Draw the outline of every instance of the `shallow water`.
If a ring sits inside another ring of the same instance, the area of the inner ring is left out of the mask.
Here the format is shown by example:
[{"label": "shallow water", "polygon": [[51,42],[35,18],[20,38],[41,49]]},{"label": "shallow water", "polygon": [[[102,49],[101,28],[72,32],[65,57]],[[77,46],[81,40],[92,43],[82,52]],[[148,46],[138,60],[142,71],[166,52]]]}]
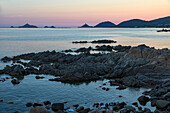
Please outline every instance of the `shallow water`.
[{"label": "shallow water", "polygon": [[[60,51],[64,49],[85,47],[92,46],[96,46],[96,44],[72,44],[71,41],[82,40],[89,40],[108,39],[112,39],[118,42],[110,45],[116,45],[120,44],[125,45],[130,45],[132,46],[142,44],[144,43],[150,46],[153,46],[157,48],[170,48],[170,33],[161,33],[156,32],[157,28],[128,28],[98,29],[86,29],[70,28],[58,29],[60,28],[52,29],[45,29],[41,28],[35,29],[18,29],[0,28],[0,58],[7,56],[12,56],[25,53],[32,52],[36,52],[49,50],[53,50]],[[107,82],[107,87],[111,88],[107,92],[98,87],[109,80],[102,81],[92,82],[88,84],[75,85],[65,84],[58,82],[54,82],[48,81],[48,79],[54,77],[45,75],[45,79],[40,80],[36,80],[34,75],[29,75],[24,78],[19,85],[12,85],[10,78],[4,82],[0,82],[0,98],[4,99],[4,102],[0,102],[0,113],[9,113],[18,110],[22,112],[26,112],[30,109],[24,106],[28,102],[40,102],[48,100],[52,102],[63,102],[68,101],[65,107],[75,104],[80,104],[89,107],[91,107],[94,103],[99,102],[109,103],[110,102],[124,101],[130,104],[137,101],[137,99],[142,93],[148,89],[139,88],[141,89],[128,88],[124,90],[116,90],[116,87],[111,87]],[[5,65],[9,64],[11,63],[4,63],[0,62],[0,69],[3,69]],[[150,103],[148,103],[147,106],[153,110],[156,109],[150,107]],[[14,104],[5,104],[10,101],[14,102]],[[1,75],[0,78],[6,77],[8,75]],[[119,94],[123,96],[122,98],[119,98]]]},{"label": "shallow water", "polygon": [[[48,75],[44,75],[45,78],[39,80],[35,79],[35,75],[28,75],[30,76],[25,76],[25,77],[21,82],[21,83],[17,85],[13,85],[10,81],[12,81],[9,79],[4,82],[0,82],[0,98],[4,99],[4,102],[0,102],[0,107],[1,111],[0,112],[5,113],[13,112],[17,110],[22,112],[26,112],[30,109],[24,105],[28,102],[38,102],[40,103],[47,100],[51,101],[52,103],[59,102],[69,102],[64,106],[73,108],[72,105],[78,104],[82,105],[86,107],[92,107],[93,104],[97,102],[109,103],[110,102],[122,102],[122,101],[126,102],[131,105],[132,102],[136,102],[138,97],[145,91],[149,89],[139,88],[141,89],[128,88],[124,90],[116,90],[116,86],[109,86],[108,80],[93,82],[89,83],[85,83],[78,85],[74,85],[66,84],[58,82],[54,82],[48,81],[49,78],[53,78],[52,76]],[[111,89],[108,91],[103,90],[98,86],[100,86],[107,81],[107,85],[102,87],[108,87]],[[145,106],[153,110],[155,109],[150,107],[150,103],[149,103]],[[13,104],[6,104],[6,102],[11,102],[11,101],[15,103]],[[6,76],[6,75],[1,76],[1,78],[7,77]],[[120,98],[119,95],[120,95],[124,96]]]}]

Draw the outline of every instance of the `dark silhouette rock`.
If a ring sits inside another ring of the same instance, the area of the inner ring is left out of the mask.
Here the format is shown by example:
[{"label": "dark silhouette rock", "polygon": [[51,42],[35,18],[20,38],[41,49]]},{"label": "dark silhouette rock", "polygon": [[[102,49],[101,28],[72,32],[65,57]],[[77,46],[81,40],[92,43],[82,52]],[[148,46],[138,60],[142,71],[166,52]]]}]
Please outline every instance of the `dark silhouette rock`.
[{"label": "dark silhouette rock", "polygon": [[89,26],[89,25],[85,23],[85,24],[78,28],[92,28],[92,26]]},{"label": "dark silhouette rock", "polygon": [[86,41],[73,41],[72,43],[76,44],[77,43],[89,43]]},{"label": "dark silhouette rock", "polygon": [[26,24],[22,26],[19,26],[19,28],[39,28],[37,26],[28,24]]},{"label": "dark silhouette rock", "polygon": [[170,16],[162,18],[161,18],[149,21],[142,20],[138,19],[134,19],[122,22],[121,23],[117,25],[117,27],[121,27],[134,28],[149,27],[170,27]]},{"label": "dark silhouette rock", "polygon": [[44,28],[50,28],[48,26],[44,26]]},{"label": "dark silhouette rock", "polygon": [[98,44],[103,43],[116,43],[118,41],[110,40],[95,40],[90,43],[100,43]]},{"label": "dark silhouette rock", "polygon": [[50,28],[57,28],[54,26],[50,26]]}]

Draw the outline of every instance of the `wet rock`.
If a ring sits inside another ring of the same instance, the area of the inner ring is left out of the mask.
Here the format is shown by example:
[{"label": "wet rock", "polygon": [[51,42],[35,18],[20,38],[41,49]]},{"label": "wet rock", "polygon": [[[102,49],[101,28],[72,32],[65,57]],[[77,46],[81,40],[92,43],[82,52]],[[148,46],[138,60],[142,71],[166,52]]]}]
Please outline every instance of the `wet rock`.
[{"label": "wet rock", "polygon": [[75,104],[77,105],[73,105],[73,107],[77,108],[79,105],[80,104]]},{"label": "wet rock", "polygon": [[127,51],[132,47],[130,46],[126,46],[118,45],[113,48],[113,49],[119,52],[123,52]]},{"label": "wet rock", "polygon": [[125,105],[125,108],[131,111],[135,111],[135,108],[131,106],[127,105]]},{"label": "wet rock", "polygon": [[47,109],[46,109],[43,107],[34,107],[36,108],[31,108],[28,113],[48,113]]},{"label": "wet rock", "polygon": [[142,107],[140,105],[138,108],[139,111],[142,111]]},{"label": "wet rock", "polygon": [[146,105],[147,102],[150,101],[149,97],[144,96],[140,96],[138,99],[139,103],[142,105]]},{"label": "wet rock", "polygon": [[34,78],[38,79],[42,79],[46,77],[41,76],[37,76]]},{"label": "wet rock", "polygon": [[13,59],[11,58],[6,56],[2,58],[1,61],[6,62],[11,61]]},{"label": "wet rock", "polygon": [[126,87],[122,85],[121,85],[115,89],[122,90],[126,89]]},{"label": "wet rock", "polygon": [[144,111],[146,113],[152,113],[150,109],[148,108],[144,108],[143,112]]},{"label": "wet rock", "polygon": [[3,102],[5,100],[1,99],[0,98],[0,102]]},{"label": "wet rock", "polygon": [[34,103],[33,106],[33,107],[42,106],[44,105],[38,103]]},{"label": "wet rock", "polygon": [[110,110],[105,113],[115,113],[111,110]]},{"label": "wet rock", "polygon": [[31,103],[28,103],[27,102],[26,107],[30,107],[34,104]]},{"label": "wet rock", "polygon": [[64,108],[64,103],[56,103],[52,104],[52,110],[55,111],[62,110],[63,112]]},{"label": "wet rock", "polygon": [[91,47],[87,48],[83,48],[85,47],[81,48],[80,48],[74,51],[75,52],[79,53],[80,52],[89,52],[92,48]]},{"label": "wet rock", "polygon": [[19,84],[20,83],[19,80],[15,79],[14,79],[10,81],[12,82],[11,83],[15,85],[15,84]]},{"label": "wet rock", "polygon": [[104,45],[100,46],[96,46],[96,48],[92,50],[101,51],[112,51],[113,49],[113,47],[109,45],[105,46],[107,45]]},{"label": "wet rock", "polygon": [[86,108],[88,109],[80,110],[79,113],[88,113],[90,110],[90,108]]},{"label": "wet rock", "polygon": [[70,52],[74,52],[70,49],[63,51],[67,53]]},{"label": "wet rock", "polygon": [[153,100],[151,100],[151,105],[152,107],[156,106],[156,101],[158,100],[155,99]]},{"label": "wet rock", "polygon": [[43,101],[44,105],[50,105],[52,103],[49,101],[44,101],[44,103]]},{"label": "wet rock", "polygon": [[19,111],[15,111],[14,113],[21,113]]},{"label": "wet rock", "polygon": [[170,101],[162,100],[157,100],[156,103],[156,107],[159,109],[164,109],[168,106],[170,105]]},{"label": "wet rock", "polygon": [[11,67],[7,65],[3,70],[3,72],[6,74],[10,74],[8,75],[16,77],[23,76],[25,75],[25,71],[23,67],[24,66],[19,65],[15,65],[11,66]]},{"label": "wet rock", "polygon": [[131,104],[135,106],[138,107],[138,103],[137,102],[135,102],[133,103]]},{"label": "wet rock", "polygon": [[81,106],[77,109],[75,110],[78,112],[82,110],[84,110],[84,108],[85,107]]},{"label": "wet rock", "polygon": [[7,104],[14,104],[14,102],[7,102]]}]

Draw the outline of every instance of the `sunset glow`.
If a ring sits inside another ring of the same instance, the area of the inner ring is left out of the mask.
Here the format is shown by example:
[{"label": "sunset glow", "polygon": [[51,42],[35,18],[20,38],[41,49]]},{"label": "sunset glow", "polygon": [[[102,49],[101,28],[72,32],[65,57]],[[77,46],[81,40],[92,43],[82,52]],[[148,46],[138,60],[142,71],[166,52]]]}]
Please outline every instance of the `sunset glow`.
[{"label": "sunset glow", "polygon": [[0,3],[0,26],[9,26],[13,25],[15,26],[22,25],[26,23],[34,24],[40,26],[50,25],[59,26],[79,26],[85,23],[87,23],[91,25],[95,25],[99,22],[108,20],[113,22],[116,24],[120,23],[120,22],[125,20],[137,18],[147,20],[151,20],[157,18],[168,16],[169,16],[170,8],[170,0],[1,0]]}]

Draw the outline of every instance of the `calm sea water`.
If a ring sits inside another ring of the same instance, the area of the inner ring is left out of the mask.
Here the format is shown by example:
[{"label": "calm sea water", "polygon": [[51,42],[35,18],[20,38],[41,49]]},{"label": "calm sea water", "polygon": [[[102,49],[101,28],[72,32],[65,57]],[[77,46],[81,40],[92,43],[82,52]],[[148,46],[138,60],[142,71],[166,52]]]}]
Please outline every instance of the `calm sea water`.
[{"label": "calm sea water", "polygon": [[87,40],[108,39],[112,39],[117,41],[118,43],[111,45],[116,45],[120,44],[125,45],[135,45],[144,44],[158,48],[170,48],[170,33],[165,33],[155,32],[160,29],[158,28],[120,28],[106,29],[108,28],[103,29],[99,28],[100,29],[92,29],[84,28],[86,29],[74,28],[66,28],[46,29],[42,28],[34,29],[20,29],[0,28],[0,58],[7,55],[10,56],[31,52],[35,52],[49,50],[60,50],[72,48],[86,47],[89,46],[96,46],[92,44],[73,44],[70,42],[78,40]]},{"label": "calm sea water", "polygon": [[[112,29],[86,29],[70,28],[58,29],[60,28],[52,29],[45,29],[41,28],[37,29],[18,29],[0,28],[0,58],[7,56],[12,56],[25,53],[32,52],[36,52],[49,50],[53,50],[60,51],[66,49],[93,46],[97,46],[92,44],[72,44],[71,41],[82,40],[112,39],[119,42],[111,45],[116,45],[120,44],[125,45],[134,45],[145,44],[159,48],[170,48],[170,33],[159,33],[155,31],[159,29],[154,28],[150,29],[151,28],[125,29],[121,28],[121,29],[116,28]],[[24,78],[19,85],[11,85],[11,78],[4,82],[0,82],[0,99],[4,99],[4,102],[0,102],[0,113],[11,113],[17,110],[23,113],[28,111],[30,109],[25,107],[26,102],[40,102],[48,100],[52,102],[63,102],[68,101],[65,107],[71,106],[74,104],[80,104],[89,107],[94,103],[99,102],[111,102],[124,101],[130,104],[133,102],[137,101],[137,99],[144,91],[149,90],[141,88],[139,89],[128,88],[122,91],[116,90],[116,87],[110,87],[107,82],[107,86],[111,90],[107,92],[98,87],[109,80],[93,82],[87,84],[75,85],[65,84],[58,82],[52,82],[47,80],[54,77],[49,75],[42,75],[46,78],[41,80],[36,80],[34,75],[29,75]],[[11,63],[4,63],[0,62],[0,70],[6,65]],[[4,78],[8,75],[1,75],[0,79]],[[150,107],[150,103],[148,103],[147,106],[153,110],[156,109]],[[11,100],[15,104],[8,104],[5,102],[11,102]],[[117,97],[120,95],[124,96],[121,98]]]}]

